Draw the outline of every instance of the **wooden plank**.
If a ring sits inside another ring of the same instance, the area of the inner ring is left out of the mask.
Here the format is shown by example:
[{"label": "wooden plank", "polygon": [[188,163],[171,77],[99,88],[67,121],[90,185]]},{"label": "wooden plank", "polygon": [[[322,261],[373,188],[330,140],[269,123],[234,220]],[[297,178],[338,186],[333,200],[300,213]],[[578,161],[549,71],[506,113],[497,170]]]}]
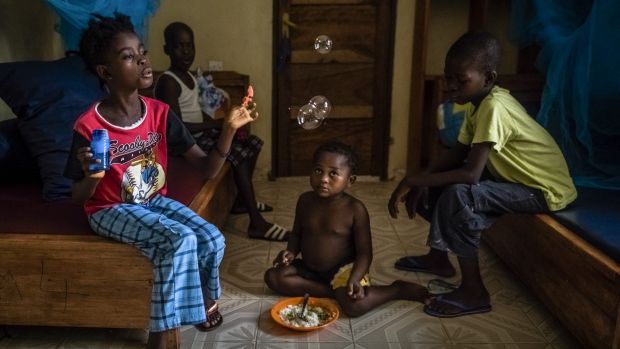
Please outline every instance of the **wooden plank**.
[{"label": "wooden plank", "polygon": [[291,105],[302,105],[307,103],[313,96],[322,95],[328,98],[334,107],[341,105],[373,105],[374,101],[373,91],[374,81],[374,69],[373,65],[363,64],[350,64],[346,65],[332,64],[323,64],[319,65],[290,65],[290,77],[291,83],[289,92]]},{"label": "wooden plank", "polygon": [[[339,105],[333,106],[328,118],[331,119],[368,119],[373,118],[374,114],[373,111],[374,109],[372,105],[365,106],[363,105]],[[290,107],[290,118],[296,120],[299,112],[300,105],[296,105]]]},{"label": "wooden plank", "polygon": [[334,4],[341,5],[350,5],[367,4],[371,4],[376,2],[378,0],[290,0],[291,5],[336,5]]},{"label": "wooden plank", "polygon": [[423,118],[424,88],[424,80],[426,68],[428,30],[430,14],[430,0],[416,0],[413,44],[412,61],[410,103],[410,112],[408,138],[407,173],[415,173],[422,169],[421,158]]},{"label": "wooden plank", "polygon": [[613,338],[612,349],[620,349],[620,306],[619,304],[616,319],[615,329]]},{"label": "wooden plank", "polygon": [[180,349],[181,339],[180,328],[176,328],[168,331],[168,336],[166,346],[167,349]]},{"label": "wooden plank", "polygon": [[391,135],[390,131],[391,119],[392,86],[393,74],[393,65],[396,28],[396,11],[397,5],[396,0],[383,0],[378,2],[377,7],[377,30],[378,35],[375,35],[375,46],[377,52],[387,52],[387,54],[376,54],[374,67],[375,75],[375,81],[372,95],[374,98],[374,113],[380,117],[374,117],[372,127],[374,131],[372,135],[372,141],[373,147],[370,160],[371,164],[370,171],[370,175],[379,175],[382,180],[388,180],[388,163]]},{"label": "wooden plank", "polygon": [[469,17],[469,30],[473,31],[478,30],[485,30],[487,26],[488,18],[488,0],[470,0]]},{"label": "wooden plank", "polygon": [[291,53],[291,63],[296,64],[341,63],[364,63],[369,64],[373,63],[374,59],[371,55],[370,57],[367,52],[363,52],[356,49],[335,49],[331,51],[329,55],[323,55],[319,54],[313,49],[301,49]]},{"label": "wooden plank", "polygon": [[[292,51],[305,50],[312,50],[317,57],[339,61],[334,55],[339,51],[352,51],[370,61],[374,60],[376,50],[374,41],[377,34],[375,23],[377,15],[375,6],[295,6],[290,9],[290,19],[299,26],[291,29],[291,43]],[[314,50],[315,39],[320,35],[326,35],[333,41],[332,51],[328,54],[323,54]],[[348,62],[344,60],[340,62]]]},{"label": "wooden plank", "polygon": [[[237,194],[237,190],[232,172],[232,168],[227,168],[226,174],[222,174],[222,179],[213,183],[214,192],[207,204],[200,212],[201,216],[218,227],[223,227],[236,198]],[[231,165],[226,163],[227,167]]]},{"label": "wooden plank", "polygon": [[7,324],[72,326],[122,328],[148,328],[149,303],[152,285],[152,268],[150,262],[136,249],[129,246],[94,236],[90,239],[77,235],[69,236],[55,235],[40,236],[35,234],[0,234],[0,245],[2,249],[0,256],[0,323]]},{"label": "wooden plank", "polygon": [[[293,56],[295,60],[297,51],[303,51],[302,55],[311,57],[319,62],[328,62],[351,63],[346,58],[353,58],[355,62],[361,61],[368,62],[374,61],[376,54],[376,48],[375,44],[376,30],[375,22],[377,15],[376,6],[334,6],[293,6],[290,10],[290,20],[298,26],[292,29],[290,39]],[[322,54],[314,50],[315,39],[320,35],[326,35],[333,41],[332,51],[328,54]],[[355,54],[347,54],[343,52],[351,52]]]},{"label": "wooden plank", "polygon": [[290,10],[289,0],[278,0],[274,2],[273,17],[274,22],[273,31],[273,67],[272,79],[274,83],[272,85],[272,105],[275,106],[272,129],[272,139],[273,143],[272,152],[272,176],[286,176],[290,175],[289,168],[287,161],[290,157],[289,147],[289,122],[288,109],[290,106],[290,95],[291,83],[289,78],[290,74],[290,70],[289,57],[281,63],[279,56],[286,56],[291,51],[283,48],[287,45],[290,49],[290,38],[283,36],[283,29],[282,16]]},{"label": "wooden plank", "polygon": [[[297,126],[291,129],[291,137],[295,137],[297,146],[291,149],[290,148],[291,156],[290,162],[291,166],[291,172],[297,175],[306,175],[310,173],[312,166],[312,156],[317,147],[322,143],[316,139],[335,139],[350,145],[358,155],[358,159],[370,159],[369,155],[373,146],[369,140],[372,133],[372,124],[370,119],[341,119],[339,120],[327,120],[328,126],[321,126],[319,129],[307,131]],[[358,167],[358,171],[369,171],[370,163],[360,160]]]},{"label": "wooden plank", "polygon": [[485,240],[496,252],[534,292],[561,321],[586,347],[599,348],[611,348],[615,330],[620,302],[620,266],[572,232],[547,215],[506,215],[498,220],[483,236]]}]

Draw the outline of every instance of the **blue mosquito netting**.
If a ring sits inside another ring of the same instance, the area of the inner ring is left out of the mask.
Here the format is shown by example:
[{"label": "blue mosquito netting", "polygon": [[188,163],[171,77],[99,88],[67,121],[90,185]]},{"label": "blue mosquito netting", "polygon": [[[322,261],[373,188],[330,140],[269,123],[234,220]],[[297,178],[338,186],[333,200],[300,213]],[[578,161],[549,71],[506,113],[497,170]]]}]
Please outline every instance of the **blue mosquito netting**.
[{"label": "blue mosquito netting", "polygon": [[536,65],[546,76],[546,82],[537,119],[554,137],[565,155],[575,183],[580,186],[620,190],[620,68],[620,0],[512,0],[512,35],[521,46],[536,43],[541,48]]},{"label": "blue mosquito netting", "polygon": [[111,16],[116,12],[124,14],[130,17],[136,31],[141,36],[142,40],[146,40],[148,18],[155,13],[159,5],[159,0],[45,0],[60,17],[60,21],[56,29],[60,34],[64,42],[66,51],[77,51],[79,48],[79,42],[81,33],[87,26],[92,14],[99,14],[105,16]]}]

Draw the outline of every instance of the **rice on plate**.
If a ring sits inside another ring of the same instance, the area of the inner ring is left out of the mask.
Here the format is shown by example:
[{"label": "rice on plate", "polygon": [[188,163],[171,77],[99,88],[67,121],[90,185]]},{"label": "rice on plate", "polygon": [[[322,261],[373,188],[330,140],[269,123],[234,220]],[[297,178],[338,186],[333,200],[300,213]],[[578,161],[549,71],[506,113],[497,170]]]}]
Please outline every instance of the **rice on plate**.
[{"label": "rice on plate", "polygon": [[332,313],[319,306],[309,305],[307,306],[305,318],[298,317],[297,313],[301,312],[302,304],[292,304],[280,309],[279,315],[283,322],[289,326],[298,327],[318,327],[334,318]]}]

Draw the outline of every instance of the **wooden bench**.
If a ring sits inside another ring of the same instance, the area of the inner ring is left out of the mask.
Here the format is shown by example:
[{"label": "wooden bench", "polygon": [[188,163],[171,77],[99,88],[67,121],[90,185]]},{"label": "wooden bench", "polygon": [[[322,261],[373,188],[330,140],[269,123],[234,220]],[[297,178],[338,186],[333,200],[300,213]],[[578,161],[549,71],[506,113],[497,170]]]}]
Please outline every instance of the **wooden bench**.
[{"label": "wooden bench", "polygon": [[602,348],[620,349],[620,264],[605,253],[547,214],[526,215],[522,214],[510,214],[502,217],[482,236],[484,240],[577,339],[587,348]]}]

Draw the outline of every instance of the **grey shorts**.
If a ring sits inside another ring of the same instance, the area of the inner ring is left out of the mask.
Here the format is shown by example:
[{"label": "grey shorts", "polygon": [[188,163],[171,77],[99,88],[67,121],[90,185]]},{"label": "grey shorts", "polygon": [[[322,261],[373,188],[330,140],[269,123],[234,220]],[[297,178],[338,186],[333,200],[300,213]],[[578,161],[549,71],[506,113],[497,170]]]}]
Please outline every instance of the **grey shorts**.
[{"label": "grey shorts", "polygon": [[[486,180],[475,185],[461,184],[452,185],[444,188],[436,198],[430,219],[431,224],[428,243],[433,248],[445,251],[449,250],[462,257],[471,257],[477,255],[482,231],[488,228],[497,217],[506,213],[540,213],[549,211],[542,191],[521,184]],[[433,199],[432,193],[429,198]]]}]

